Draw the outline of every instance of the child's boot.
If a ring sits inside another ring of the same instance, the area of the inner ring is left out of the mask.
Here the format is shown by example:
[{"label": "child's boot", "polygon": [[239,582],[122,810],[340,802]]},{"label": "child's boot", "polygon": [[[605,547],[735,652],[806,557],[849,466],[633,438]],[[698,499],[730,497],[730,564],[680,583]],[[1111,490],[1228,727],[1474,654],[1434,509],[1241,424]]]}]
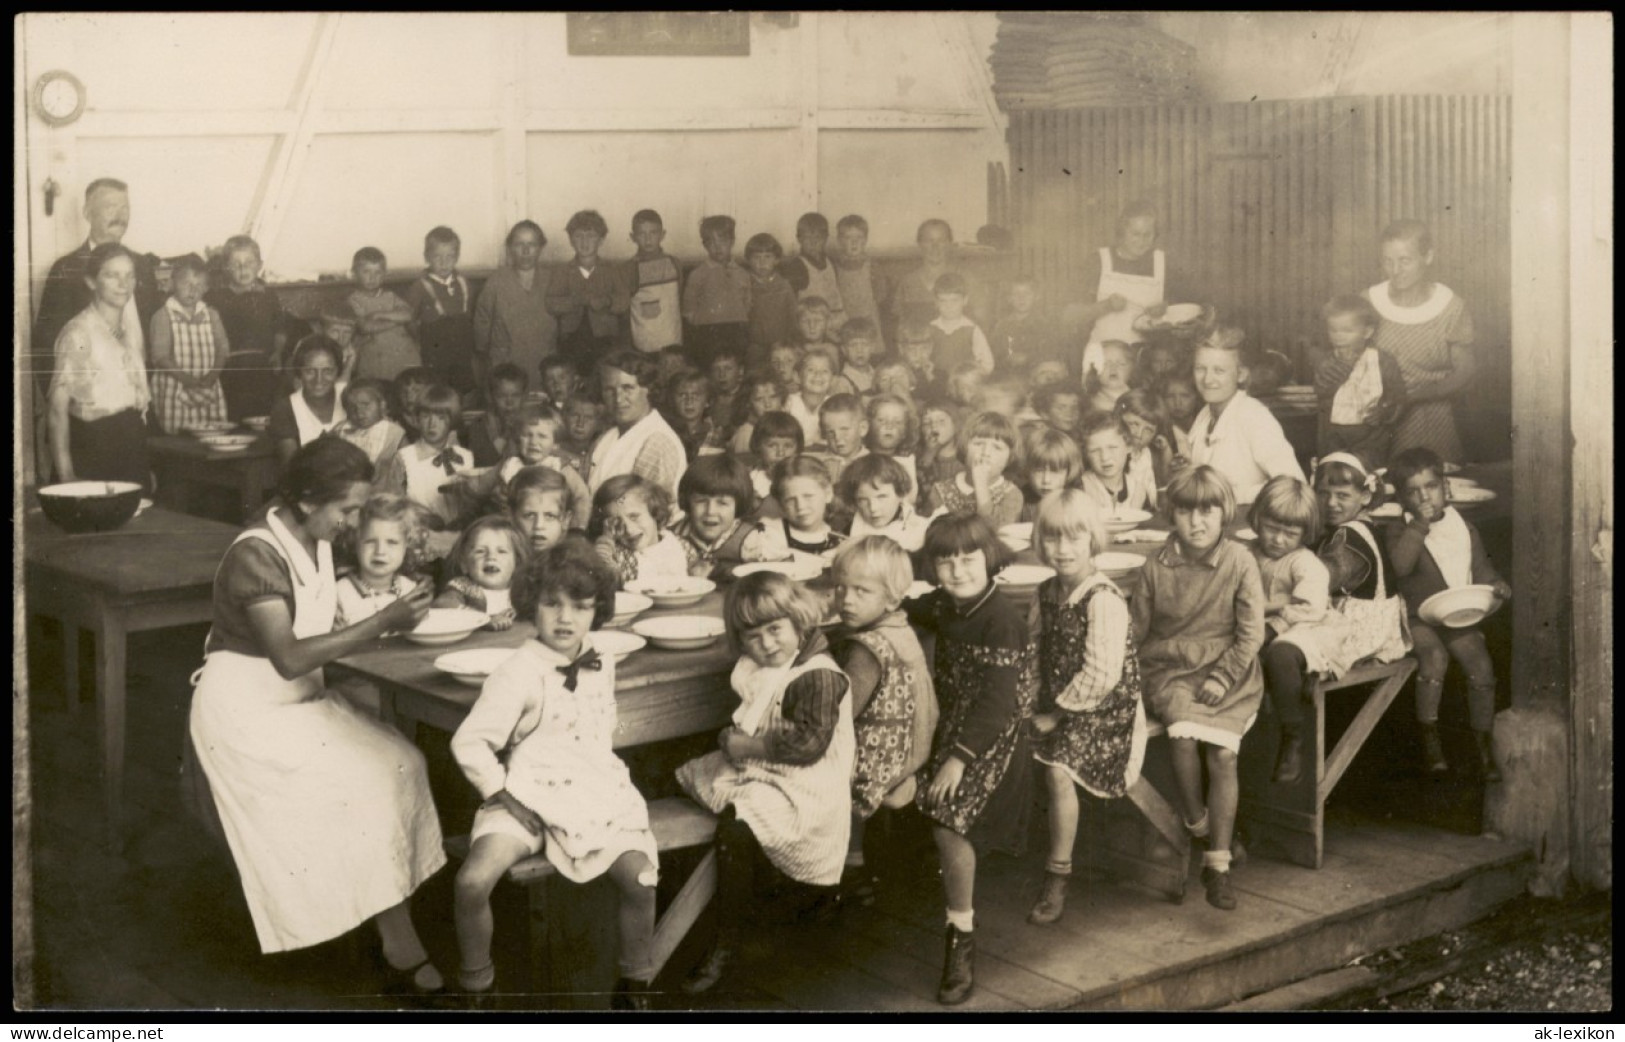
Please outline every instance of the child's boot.
[{"label": "child's boot", "polygon": [[1494,757],[1492,733],[1487,731],[1474,731],[1481,777],[1486,784],[1500,783],[1502,777]]},{"label": "child's boot", "polygon": [[1231,859],[1229,852],[1220,851],[1204,853],[1201,878],[1209,904],[1224,911],[1233,910],[1237,904],[1232,885],[1230,869]]},{"label": "child's boot", "polygon": [[713,947],[706,957],[689,975],[681,984],[682,990],[688,994],[699,994],[711,990],[725,974],[733,958],[732,948],[719,944]]},{"label": "child's boot", "polygon": [[1302,736],[1298,732],[1282,732],[1272,780],[1276,783],[1289,785],[1298,781],[1302,772]]},{"label": "child's boot", "polygon": [[1028,916],[1028,922],[1038,925],[1047,925],[1058,921],[1064,911],[1066,892],[1071,866],[1069,862],[1062,865],[1052,863],[1047,866],[1040,895]]},{"label": "child's boot", "polygon": [[651,983],[646,980],[639,980],[622,976],[617,980],[611,998],[611,1009],[621,1011],[648,1011],[652,1009],[651,997],[652,997]]},{"label": "child's boot", "polygon": [[937,997],[939,1003],[946,1005],[957,1005],[968,999],[974,989],[974,933],[962,932],[951,924],[947,926],[943,973]]},{"label": "child's boot", "polygon": [[1436,723],[1421,723],[1420,727],[1423,747],[1423,756],[1425,768],[1428,772],[1437,774],[1447,772],[1449,768],[1445,756]]}]

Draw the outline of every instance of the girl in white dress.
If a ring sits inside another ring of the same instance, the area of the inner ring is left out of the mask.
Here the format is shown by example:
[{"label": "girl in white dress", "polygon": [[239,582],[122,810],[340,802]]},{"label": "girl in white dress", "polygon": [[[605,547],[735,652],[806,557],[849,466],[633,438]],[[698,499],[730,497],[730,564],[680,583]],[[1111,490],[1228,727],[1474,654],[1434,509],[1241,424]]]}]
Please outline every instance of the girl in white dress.
[{"label": "girl in white dress", "polygon": [[658,856],[645,802],[611,744],[616,725],[615,660],[596,651],[592,633],[613,617],[616,582],[610,569],[578,543],[555,546],[524,566],[516,586],[516,609],[536,626],[536,638],[527,641],[487,678],[478,701],[451,740],[453,754],[484,800],[474,819],[469,856],[456,880],[456,926],[461,956],[460,984],[466,992],[488,992],[494,983],[490,894],[504,873],[518,861],[542,851],[564,879],[583,884],[607,873],[621,891],[619,979],[613,1008],[648,1009]]},{"label": "girl in white dress", "polygon": [[322,666],[394,630],[412,629],[423,617],[429,602],[427,589],[413,590],[372,617],[338,632],[331,632],[337,596],[330,541],[351,527],[369,492],[372,469],[361,449],[335,438],[321,438],[294,453],[265,521],[244,531],[224,557],[214,583],[214,620],[190,709],[190,736],[233,856],[262,951],[279,952],[324,943],[373,918],[382,937],[384,957],[400,983],[424,993],[444,987],[411,923],[408,898],[446,862],[422,755],[396,731],[358,711],[324,685]]},{"label": "girl in white dress", "polygon": [[452,485],[456,477],[469,471],[474,467],[472,452],[453,443],[453,432],[461,419],[461,404],[457,392],[443,385],[435,385],[425,391],[414,413],[420,439],[399,449],[382,484],[387,490],[400,493],[424,508],[445,524],[455,521],[453,504],[442,491],[442,486]]}]

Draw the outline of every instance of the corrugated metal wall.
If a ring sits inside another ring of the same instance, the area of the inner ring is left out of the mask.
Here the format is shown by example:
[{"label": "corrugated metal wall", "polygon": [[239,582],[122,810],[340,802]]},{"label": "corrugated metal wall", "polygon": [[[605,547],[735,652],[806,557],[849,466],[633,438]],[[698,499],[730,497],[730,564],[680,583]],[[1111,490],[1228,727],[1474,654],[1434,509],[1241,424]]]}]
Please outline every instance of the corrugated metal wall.
[{"label": "corrugated metal wall", "polygon": [[[1083,295],[1078,280],[1084,257],[1112,241],[1117,212],[1130,201],[1147,198],[1161,211],[1163,244],[1175,269],[1248,331],[1254,346],[1282,350],[1306,368],[1305,346],[1322,340],[1318,308],[1335,293],[1358,291],[1380,280],[1378,233],[1386,222],[1407,216],[1427,221],[1436,235],[1436,275],[1466,299],[1477,327],[1482,376],[1463,412],[1463,425],[1505,442],[1509,399],[1510,98],[1409,96],[1016,112],[1011,114],[1011,209],[1023,265],[1039,276],[1052,301],[1065,302]],[[1504,444],[1481,444],[1479,454],[1500,452]]]}]

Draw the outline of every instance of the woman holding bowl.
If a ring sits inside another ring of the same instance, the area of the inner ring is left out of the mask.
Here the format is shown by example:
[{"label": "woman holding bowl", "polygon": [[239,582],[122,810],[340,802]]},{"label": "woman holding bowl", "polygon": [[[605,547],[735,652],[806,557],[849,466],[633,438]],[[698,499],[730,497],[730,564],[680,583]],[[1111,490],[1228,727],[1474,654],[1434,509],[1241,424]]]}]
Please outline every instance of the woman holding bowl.
[{"label": "woman holding bowl", "polygon": [[212,625],[190,708],[190,736],[241,880],[260,946],[267,953],[304,948],[337,937],[371,918],[381,935],[384,958],[401,989],[432,993],[444,987],[413,926],[408,903],[412,894],[446,862],[422,755],[395,730],[362,712],[324,685],[323,666],[391,631],[414,628],[429,608],[430,592],[424,584],[368,619],[332,633],[337,600],[331,542],[353,526],[370,490],[373,468],[360,448],[336,438],[319,438],[293,453],[264,517],[239,535],[221,562],[214,584]]},{"label": "woman holding bowl", "polygon": [[66,323],[55,342],[53,374],[48,393],[48,436],[53,467],[59,482],[92,479],[135,482],[148,492],[152,485],[145,443],[145,415],[150,399],[144,355],[145,341],[133,300],[136,284],[136,263],[130,251],[116,243],[104,243],[93,250],[86,262],[85,280],[93,295],[91,303]]}]

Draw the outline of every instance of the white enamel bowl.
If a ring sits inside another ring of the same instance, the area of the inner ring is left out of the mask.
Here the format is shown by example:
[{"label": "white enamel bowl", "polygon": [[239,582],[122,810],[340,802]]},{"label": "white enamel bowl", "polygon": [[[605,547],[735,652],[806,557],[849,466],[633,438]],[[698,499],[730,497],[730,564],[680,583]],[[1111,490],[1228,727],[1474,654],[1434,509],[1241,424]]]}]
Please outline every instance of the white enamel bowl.
[{"label": "white enamel bowl", "polygon": [[409,641],[424,646],[439,646],[452,644],[464,639],[489,621],[484,613],[465,608],[443,608],[429,610],[423,620],[415,629],[404,634]]},{"label": "white enamel bowl", "polygon": [[[208,435],[225,434],[230,433],[236,430],[236,425],[230,422],[223,422],[204,423],[184,428],[184,433],[192,436],[201,438]],[[267,425],[270,418],[266,417]]]},{"label": "white enamel bowl", "polygon": [[1493,587],[1481,584],[1452,588],[1429,597],[1418,607],[1418,615],[1425,622],[1434,625],[1456,628],[1474,625],[1496,609],[1499,605],[1494,595]]},{"label": "white enamel bowl", "polygon": [[1127,575],[1136,571],[1144,565],[1146,558],[1140,554],[1110,551],[1097,554],[1092,560],[1098,570],[1111,577]]},{"label": "white enamel bowl", "polygon": [[253,431],[262,432],[268,430],[269,420],[268,416],[246,417],[242,422],[244,426]]},{"label": "white enamel bowl", "polygon": [[621,630],[600,630],[594,632],[592,638],[593,645],[603,654],[609,655],[618,663],[628,655],[646,646],[647,642],[643,637]]},{"label": "white enamel bowl", "polygon": [[1013,552],[1021,552],[1030,548],[1032,544],[1034,524],[1030,522],[1023,522],[1003,526],[998,529],[998,538]]},{"label": "white enamel bowl", "polygon": [[433,660],[435,668],[468,685],[480,686],[491,673],[516,652],[515,648],[487,648],[483,649],[470,649],[444,654]]},{"label": "white enamel bowl", "polygon": [[722,619],[709,616],[689,615],[655,617],[638,621],[632,627],[634,633],[646,639],[657,647],[669,650],[698,650],[712,644],[725,633]]},{"label": "white enamel bowl", "polygon": [[620,591],[615,594],[614,614],[608,624],[612,627],[625,627],[639,615],[653,607],[654,601],[650,598],[641,594],[627,591]]},{"label": "white enamel bowl", "polygon": [[1114,533],[1130,531],[1152,519],[1153,515],[1148,511],[1136,509],[1118,511],[1103,519],[1109,532]]},{"label": "white enamel bowl", "polygon": [[254,434],[228,433],[202,434],[197,436],[198,441],[212,450],[220,452],[238,452],[246,450],[258,440],[258,436]]},{"label": "white enamel bowl", "polygon": [[825,569],[826,565],[819,557],[811,554],[787,561],[760,562],[737,565],[733,571],[735,578],[741,578],[760,572],[771,572],[781,574],[795,582],[805,582],[819,577]]},{"label": "white enamel bowl", "polygon": [[994,581],[998,583],[1011,593],[1029,593],[1042,583],[1056,574],[1054,569],[1041,565],[1014,564],[1007,567],[996,576]]},{"label": "white enamel bowl", "polygon": [[698,602],[715,589],[715,583],[707,579],[688,576],[670,576],[653,578],[628,584],[627,590],[649,597],[657,607],[664,608],[686,607]]}]

